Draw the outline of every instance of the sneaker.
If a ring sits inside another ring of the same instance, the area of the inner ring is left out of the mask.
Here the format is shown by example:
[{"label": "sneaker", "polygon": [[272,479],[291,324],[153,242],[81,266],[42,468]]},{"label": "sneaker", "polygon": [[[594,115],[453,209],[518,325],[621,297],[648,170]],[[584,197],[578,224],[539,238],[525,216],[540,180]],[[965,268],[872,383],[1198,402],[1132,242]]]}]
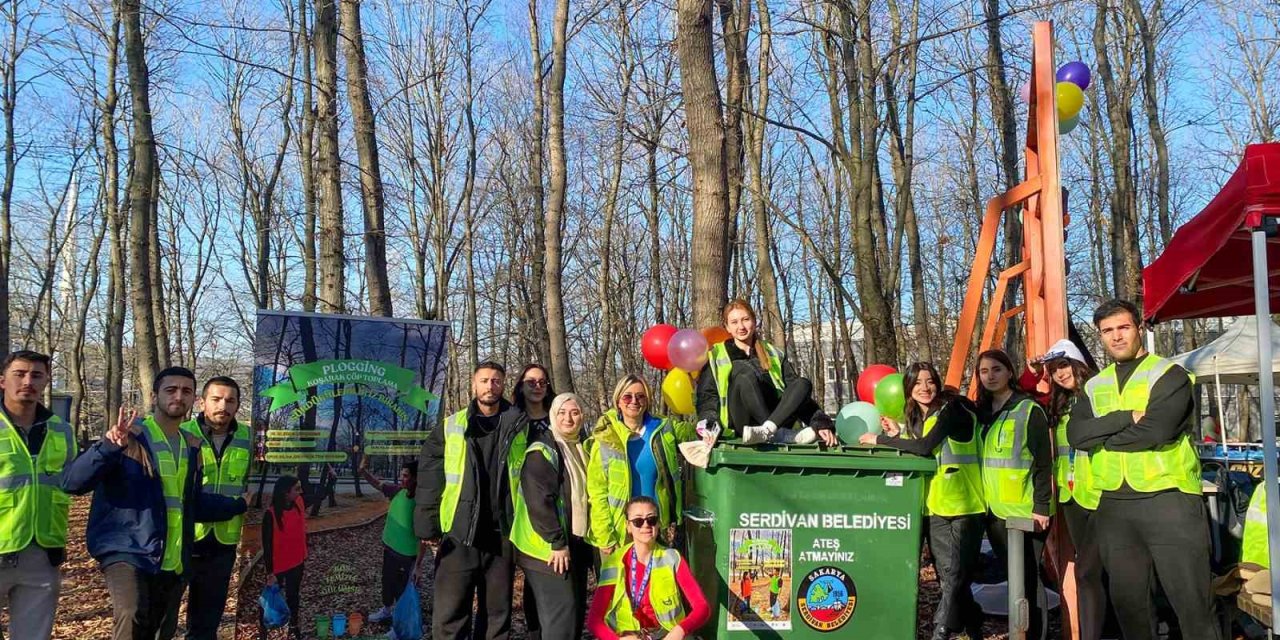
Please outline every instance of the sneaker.
[{"label": "sneaker", "polygon": [[816,431],[810,427],[806,427],[795,432],[793,435],[795,443],[805,445],[812,444],[817,441],[818,437]]},{"label": "sneaker", "polygon": [[769,429],[763,426],[744,426],[742,429],[742,438],[743,444],[748,445],[762,444],[768,441],[772,435]]},{"label": "sneaker", "polygon": [[386,622],[392,618],[392,611],[390,607],[384,606],[376,612],[370,615],[368,619],[368,622],[376,624]]}]

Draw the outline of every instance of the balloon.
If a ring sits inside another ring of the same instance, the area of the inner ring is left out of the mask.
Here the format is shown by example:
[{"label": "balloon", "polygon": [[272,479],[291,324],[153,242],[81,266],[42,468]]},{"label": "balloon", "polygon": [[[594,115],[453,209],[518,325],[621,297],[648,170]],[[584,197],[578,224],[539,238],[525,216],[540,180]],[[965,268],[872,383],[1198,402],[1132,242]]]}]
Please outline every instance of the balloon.
[{"label": "balloon", "polygon": [[1060,121],[1059,126],[1059,135],[1064,135],[1068,134],[1076,128],[1080,121],[1080,116],[1078,112],[1075,117],[1064,121]]},{"label": "balloon", "polygon": [[879,433],[881,428],[880,420],[881,416],[880,412],[872,403],[857,401],[845,405],[838,413],[836,419],[836,432],[841,441],[847,444],[856,444],[860,436],[865,433]]},{"label": "balloon", "polygon": [[651,327],[643,334],[641,347],[643,356],[649,364],[660,370],[667,370],[673,367],[668,355],[668,345],[673,335],[677,333],[677,329],[673,326],[666,324],[659,324]]},{"label": "balloon", "polygon": [[1024,103],[1030,103],[1031,99],[1031,81],[1029,80],[1022,84],[1019,90],[1019,95]]},{"label": "balloon", "polygon": [[1061,82],[1068,82],[1076,85],[1083,91],[1089,87],[1091,80],[1091,73],[1087,65],[1079,61],[1074,61],[1066,64],[1059,68],[1056,74],[1056,81]]},{"label": "balloon", "polygon": [[875,386],[875,405],[881,414],[897,421],[901,421],[904,416],[906,400],[904,389],[904,379],[902,374],[894,373],[883,377]]},{"label": "balloon", "polygon": [[668,343],[667,352],[670,361],[674,366],[687,372],[698,371],[705,365],[708,359],[708,347],[707,340],[700,331],[693,329],[683,329],[674,334]]},{"label": "balloon", "polygon": [[673,368],[667,374],[662,383],[662,391],[667,405],[673,412],[683,415],[691,415],[695,412],[694,399],[694,389],[692,381],[688,373],[680,369]]},{"label": "balloon", "polygon": [[702,329],[701,332],[706,339],[709,345],[721,344],[730,339],[731,335],[722,326],[713,326]]},{"label": "balloon", "polygon": [[874,364],[864,369],[857,381],[856,389],[858,398],[863,401],[870,403],[875,401],[875,389],[878,382],[884,377],[895,372],[894,368],[887,365],[879,364]]},{"label": "balloon", "polygon": [[1083,105],[1084,96],[1080,87],[1070,82],[1059,82],[1056,86],[1056,100],[1058,117],[1060,122],[1069,120],[1077,116]]}]

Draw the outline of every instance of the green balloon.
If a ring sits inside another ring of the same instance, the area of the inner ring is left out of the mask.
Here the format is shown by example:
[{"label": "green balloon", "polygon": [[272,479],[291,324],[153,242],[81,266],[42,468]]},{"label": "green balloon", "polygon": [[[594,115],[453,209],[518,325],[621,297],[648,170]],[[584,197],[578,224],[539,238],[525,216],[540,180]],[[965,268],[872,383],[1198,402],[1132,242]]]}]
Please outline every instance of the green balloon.
[{"label": "green balloon", "polygon": [[875,390],[875,405],[882,415],[886,416],[896,421],[903,420],[906,401],[904,390],[904,379],[902,373],[895,373],[882,378],[877,384]]},{"label": "green balloon", "polygon": [[865,433],[879,433],[881,429],[880,418],[880,412],[872,403],[857,401],[845,405],[836,416],[836,432],[841,441],[846,444],[857,444],[860,436]]}]

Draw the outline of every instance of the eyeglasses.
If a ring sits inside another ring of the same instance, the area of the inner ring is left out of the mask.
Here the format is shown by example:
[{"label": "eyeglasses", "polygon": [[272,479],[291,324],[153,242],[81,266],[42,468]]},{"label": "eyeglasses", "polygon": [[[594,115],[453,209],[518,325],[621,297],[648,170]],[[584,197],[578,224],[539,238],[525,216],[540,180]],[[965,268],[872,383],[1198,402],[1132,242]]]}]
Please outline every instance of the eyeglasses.
[{"label": "eyeglasses", "polygon": [[653,527],[657,527],[659,523],[659,518],[655,515],[651,516],[629,519],[631,525],[636,528]]},{"label": "eyeglasses", "polygon": [[527,379],[523,382],[530,387],[535,388],[546,388],[549,384],[548,380],[544,379]]},{"label": "eyeglasses", "polygon": [[647,395],[643,393],[625,393],[621,395],[621,401],[628,404],[637,403],[643,403],[647,401]]}]

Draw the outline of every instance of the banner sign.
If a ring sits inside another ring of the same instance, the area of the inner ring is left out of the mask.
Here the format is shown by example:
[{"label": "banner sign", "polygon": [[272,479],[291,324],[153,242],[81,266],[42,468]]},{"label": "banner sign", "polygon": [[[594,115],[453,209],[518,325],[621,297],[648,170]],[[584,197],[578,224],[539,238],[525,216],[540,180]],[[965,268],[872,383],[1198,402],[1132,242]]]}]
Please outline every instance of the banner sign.
[{"label": "banner sign", "polygon": [[370,455],[415,456],[429,433],[441,422],[441,401],[447,380],[448,324],[439,322],[258,310],[255,340],[254,421],[260,444],[257,459],[276,464],[319,463],[343,464],[353,452],[362,451]]}]

